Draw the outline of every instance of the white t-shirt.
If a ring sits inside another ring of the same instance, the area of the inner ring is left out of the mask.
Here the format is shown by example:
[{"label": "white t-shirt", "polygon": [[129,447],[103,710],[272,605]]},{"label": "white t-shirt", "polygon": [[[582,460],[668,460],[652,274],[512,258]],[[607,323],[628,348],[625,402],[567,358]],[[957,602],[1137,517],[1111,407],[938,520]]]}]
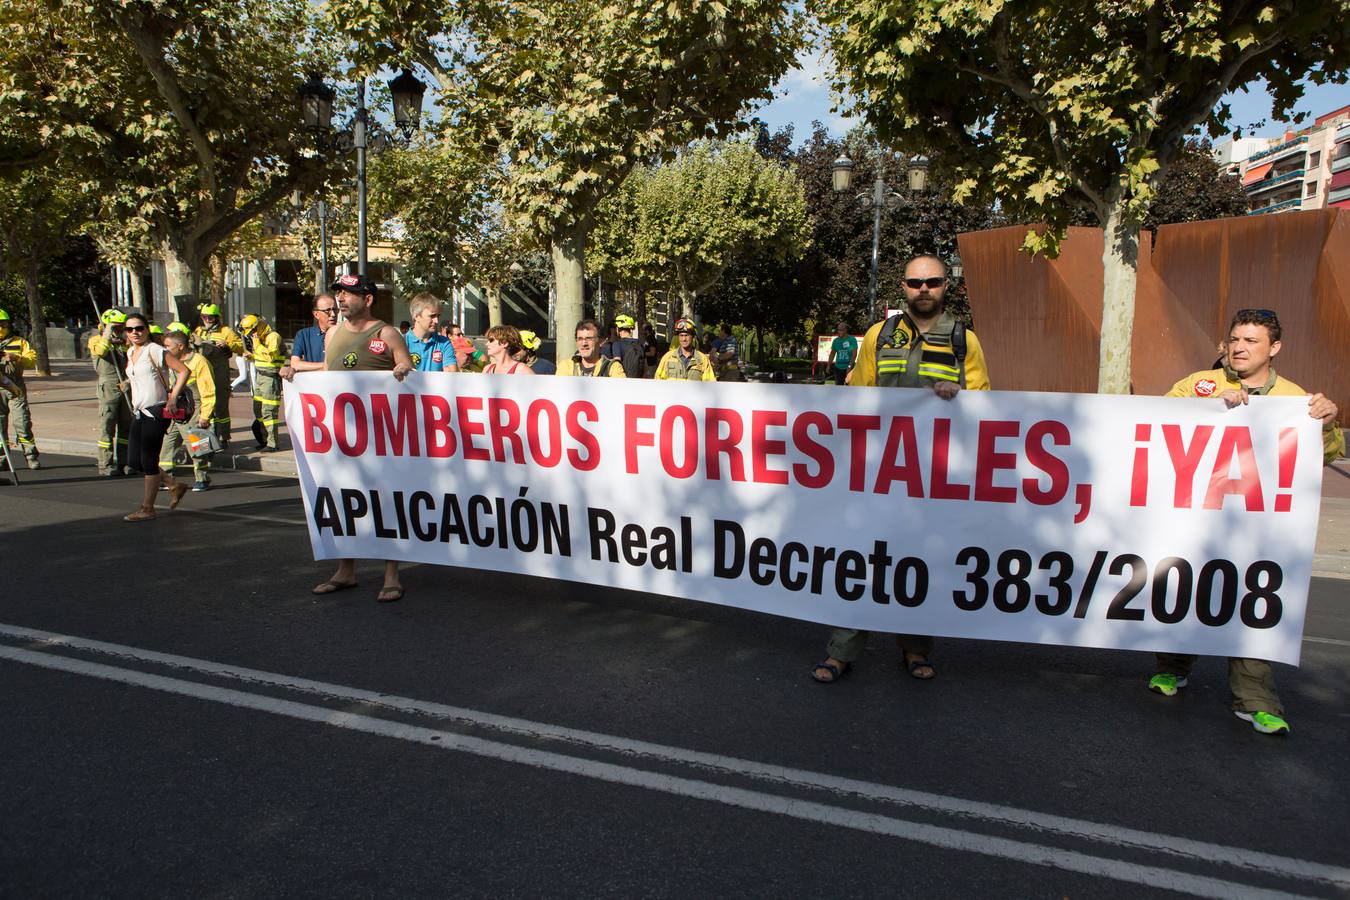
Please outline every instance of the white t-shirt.
[{"label": "white t-shirt", "polygon": [[165,383],[165,379],[174,377],[166,373],[163,379],[156,370],[165,368],[164,361],[165,349],[160,345],[150,342],[140,349],[132,347],[128,354],[127,375],[130,385],[133,409],[138,413],[156,405],[167,401],[168,393]]}]

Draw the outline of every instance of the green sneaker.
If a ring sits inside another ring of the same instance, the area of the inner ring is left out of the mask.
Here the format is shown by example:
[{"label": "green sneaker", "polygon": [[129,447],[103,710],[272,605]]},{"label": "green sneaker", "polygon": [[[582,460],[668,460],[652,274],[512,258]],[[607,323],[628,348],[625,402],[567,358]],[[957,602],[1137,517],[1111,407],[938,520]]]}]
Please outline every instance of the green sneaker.
[{"label": "green sneaker", "polygon": [[1289,724],[1279,716],[1262,711],[1248,712],[1235,710],[1235,714],[1238,718],[1251,723],[1253,728],[1257,731],[1266,734],[1287,734],[1291,731]]},{"label": "green sneaker", "polygon": [[1180,688],[1187,686],[1189,680],[1185,677],[1170,673],[1157,673],[1148,682],[1148,689],[1168,697],[1175,696]]}]

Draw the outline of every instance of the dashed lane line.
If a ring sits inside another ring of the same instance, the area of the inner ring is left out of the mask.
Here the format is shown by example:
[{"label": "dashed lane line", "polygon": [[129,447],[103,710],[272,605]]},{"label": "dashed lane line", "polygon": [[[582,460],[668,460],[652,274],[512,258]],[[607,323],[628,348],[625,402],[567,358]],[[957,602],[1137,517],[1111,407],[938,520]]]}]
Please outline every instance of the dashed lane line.
[{"label": "dashed lane line", "polygon": [[967,852],[1146,886],[1151,890],[1166,889],[1210,898],[1286,898],[1298,896],[1204,876],[1089,855],[1081,852],[952,829],[751,790],[647,771],[635,768],[417,726],[354,713],[9,646],[0,646],[0,658],[53,670],[121,683],[432,747],[709,802],[917,842],[944,849]]},{"label": "dashed lane line", "polygon": [[1350,869],[1310,861],[1151,832],[891,786],[549,724],[323,682],[17,626],[0,624],[0,636],[50,646],[59,646],[240,681],[401,712],[446,719],[529,738],[555,741],[669,763],[681,764],[769,782],[978,819],[1011,826],[1222,865],[1350,888]]}]

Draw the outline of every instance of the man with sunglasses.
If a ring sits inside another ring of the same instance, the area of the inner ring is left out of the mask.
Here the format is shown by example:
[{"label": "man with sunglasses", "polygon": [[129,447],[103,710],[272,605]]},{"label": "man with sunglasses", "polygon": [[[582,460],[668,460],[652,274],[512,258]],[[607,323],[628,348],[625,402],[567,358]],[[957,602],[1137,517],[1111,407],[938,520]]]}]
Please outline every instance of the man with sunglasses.
[{"label": "man with sunglasses", "polygon": [[[961,389],[990,390],[990,385],[982,349],[976,335],[945,310],[945,293],[948,285],[946,264],[936,256],[924,254],[911,259],[906,266],[904,284],[907,310],[870,326],[859,350],[850,386],[929,388],[946,401],[954,398]],[[831,683],[842,677],[863,653],[868,637],[867,631],[835,628],[827,646],[827,657],[813,668],[812,677],[820,683]],[[909,675],[920,680],[930,680],[936,675],[931,656],[935,641],[929,636],[902,634],[896,636]]]},{"label": "man with sunglasses", "polygon": [[296,372],[324,370],[324,344],[325,336],[330,328],[337,323],[337,304],[335,299],[330,293],[320,293],[313,299],[312,314],[315,324],[302,329],[296,333],[289,364],[281,369],[281,376],[290,382]]},{"label": "man with sunglasses", "polygon": [[100,433],[97,443],[97,461],[100,474],[105,477],[120,477],[124,475],[128,456],[128,445],[131,422],[131,406],[125,395],[126,343],[124,328],[127,314],[116,308],[110,308],[101,314],[102,329],[89,337],[88,347],[96,375],[96,389],[99,408]]},{"label": "man with sunglasses", "polygon": [[[1300,386],[1277,374],[1271,363],[1281,350],[1282,329],[1276,312],[1268,309],[1242,309],[1234,316],[1224,345],[1223,364],[1215,369],[1193,373],[1174,384],[1166,397],[1216,398],[1230,408],[1248,403],[1252,396],[1308,396],[1308,414],[1323,423],[1324,464],[1329,465],[1345,452],[1345,438],[1336,423],[1337,405],[1320,393],[1309,396]],[[1290,729],[1275,687],[1271,665],[1262,659],[1229,658],[1228,671],[1233,713],[1260,733],[1287,734]],[[1170,698],[1186,685],[1196,655],[1160,653],[1156,655],[1156,673],[1148,682],[1149,689]]]}]

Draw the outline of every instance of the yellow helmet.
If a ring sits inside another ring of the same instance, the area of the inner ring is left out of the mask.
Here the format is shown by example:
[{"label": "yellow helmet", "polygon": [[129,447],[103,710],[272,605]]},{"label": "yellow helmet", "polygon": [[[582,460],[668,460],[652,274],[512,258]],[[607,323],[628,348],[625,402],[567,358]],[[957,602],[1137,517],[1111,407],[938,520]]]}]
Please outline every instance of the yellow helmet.
[{"label": "yellow helmet", "polygon": [[636,326],[636,322],[633,317],[625,314],[620,314],[615,317],[614,322],[615,327],[622,330],[633,330]]},{"label": "yellow helmet", "polygon": [[178,321],[173,321],[167,327],[167,331],[172,332],[178,332],[186,335],[190,334],[190,330],[186,324]]},{"label": "yellow helmet", "polygon": [[241,318],[239,325],[240,329],[246,333],[251,332],[259,325],[261,321],[260,317],[254,314],[247,314]]},{"label": "yellow helmet", "polygon": [[542,341],[535,332],[528,330],[521,330],[519,333],[522,346],[527,350],[533,353],[538,350],[542,343]]},{"label": "yellow helmet", "polygon": [[126,313],[114,307],[103,312],[100,318],[103,324],[120,324],[125,323],[127,317]]},{"label": "yellow helmet", "polygon": [[207,303],[199,305],[199,311],[202,316],[209,316],[220,317],[221,313],[219,306],[213,303]]},{"label": "yellow helmet", "polygon": [[151,324],[149,327],[149,333],[153,335],[160,335],[164,334],[164,329],[156,324]]}]

